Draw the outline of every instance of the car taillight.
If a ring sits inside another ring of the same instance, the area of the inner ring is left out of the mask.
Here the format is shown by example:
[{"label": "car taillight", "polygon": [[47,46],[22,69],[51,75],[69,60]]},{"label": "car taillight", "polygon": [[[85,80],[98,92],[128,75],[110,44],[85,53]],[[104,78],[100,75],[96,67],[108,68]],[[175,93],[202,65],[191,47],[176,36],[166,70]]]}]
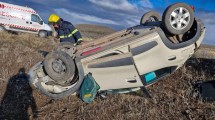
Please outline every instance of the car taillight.
[{"label": "car taillight", "polygon": [[194,6],[190,6],[193,11],[195,11],[195,10]]},{"label": "car taillight", "polygon": [[94,52],[96,52],[102,49],[101,47],[98,47],[84,52],[80,55],[83,56],[88,55]]}]

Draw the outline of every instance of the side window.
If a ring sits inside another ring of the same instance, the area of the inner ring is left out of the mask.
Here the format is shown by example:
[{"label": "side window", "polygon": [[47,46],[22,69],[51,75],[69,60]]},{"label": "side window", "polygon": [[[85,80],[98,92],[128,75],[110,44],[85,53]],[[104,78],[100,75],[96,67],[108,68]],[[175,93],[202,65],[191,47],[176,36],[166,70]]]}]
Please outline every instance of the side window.
[{"label": "side window", "polygon": [[31,21],[35,22],[40,23],[41,20],[40,19],[38,15],[32,14],[31,17]]}]

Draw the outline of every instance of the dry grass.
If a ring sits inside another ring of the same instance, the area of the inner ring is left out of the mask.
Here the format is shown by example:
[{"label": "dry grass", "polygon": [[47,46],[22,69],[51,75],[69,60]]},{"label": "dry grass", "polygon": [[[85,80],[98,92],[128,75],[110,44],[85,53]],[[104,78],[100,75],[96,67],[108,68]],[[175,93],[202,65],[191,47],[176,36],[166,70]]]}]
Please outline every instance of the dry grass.
[{"label": "dry grass", "polygon": [[194,57],[197,58],[204,58],[211,59],[215,59],[215,46],[209,45],[201,45],[199,50],[195,53]]},{"label": "dry grass", "polygon": [[[214,59],[191,59],[180,69],[170,76],[156,83],[148,88],[149,92],[152,96],[152,99],[141,97],[141,93],[109,95],[107,99],[103,100],[96,98],[95,101],[90,104],[85,104],[77,97],[72,95],[59,101],[54,101],[41,94],[38,90],[29,88],[27,84],[23,87],[22,87],[25,82],[21,79],[25,77],[17,77],[17,73],[20,68],[25,68],[27,72],[31,66],[43,59],[39,53],[38,50],[50,51],[54,46],[51,39],[40,39],[28,34],[15,35],[6,33],[0,33],[0,57],[1,55],[0,64],[0,101],[10,100],[4,104],[1,104],[0,111],[0,119],[23,119],[27,118],[32,119],[41,119],[54,120],[63,119],[67,120],[76,119],[90,120],[99,119],[110,120],[114,119],[119,120],[130,119],[134,120],[143,119],[155,120],[156,119],[189,119],[215,119],[215,103],[206,103],[196,99],[196,94],[193,92],[192,83],[199,80],[215,80],[215,63]],[[31,105],[36,102],[37,110],[33,113],[31,109],[20,109],[21,108],[20,104],[25,106],[27,105]],[[11,88],[7,81],[22,81],[21,84],[17,83]],[[33,98],[25,96],[32,90]],[[93,39],[92,37],[86,36],[84,37],[88,39]],[[26,112],[27,116],[22,113],[23,110]],[[3,107],[7,105],[8,109]],[[35,99],[34,103],[31,99]],[[5,100],[5,94],[9,94],[6,96]]]},{"label": "dry grass", "polygon": [[81,25],[77,25],[77,27],[81,33],[82,35],[83,36],[88,39],[85,40],[91,40],[102,37],[103,36],[110,34],[116,31],[113,30],[113,29],[106,27],[96,25],[92,25],[80,24]]},{"label": "dry grass", "polygon": [[52,43],[50,39],[43,39],[33,36],[35,35],[20,33],[20,35],[17,35],[4,32],[6,33],[0,33],[0,57],[1,55],[0,64],[1,65],[0,72],[0,79],[2,79],[4,80],[10,76],[16,74],[18,70],[18,69],[22,67],[27,69],[35,63],[42,59],[42,58],[38,51],[41,50],[47,51],[52,49],[51,48],[55,45],[51,44]]},{"label": "dry grass", "polygon": [[49,39],[45,39],[37,37],[35,36],[37,35],[25,33],[17,33],[20,35],[4,32],[2,33],[0,33],[1,39],[0,41],[1,45],[7,43],[15,45],[17,44],[25,46],[30,48],[37,49],[44,47],[48,46],[46,45],[50,43],[47,42],[50,42]]}]

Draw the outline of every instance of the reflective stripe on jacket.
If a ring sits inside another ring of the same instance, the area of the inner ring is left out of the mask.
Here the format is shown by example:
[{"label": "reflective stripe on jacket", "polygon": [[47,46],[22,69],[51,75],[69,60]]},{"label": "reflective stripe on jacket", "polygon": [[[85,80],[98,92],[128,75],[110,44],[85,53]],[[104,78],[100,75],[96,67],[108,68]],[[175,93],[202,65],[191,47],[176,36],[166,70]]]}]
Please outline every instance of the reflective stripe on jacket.
[{"label": "reflective stripe on jacket", "polygon": [[78,41],[82,40],[82,37],[80,33],[71,23],[66,21],[62,21],[62,23],[60,25],[59,29],[55,30],[58,32],[58,36],[59,36],[61,42],[66,42],[64,41],[75,43]]}]

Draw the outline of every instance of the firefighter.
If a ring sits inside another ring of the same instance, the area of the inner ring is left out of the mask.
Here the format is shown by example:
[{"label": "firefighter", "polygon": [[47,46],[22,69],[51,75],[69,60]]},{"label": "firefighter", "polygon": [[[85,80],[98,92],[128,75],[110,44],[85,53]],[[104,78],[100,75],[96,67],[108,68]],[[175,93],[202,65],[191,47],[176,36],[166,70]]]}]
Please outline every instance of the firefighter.
[{"label": "firefighter", "polygon": [[65,21],[57,15],[55,14],[51,14],[49,17],[48,21],[50,25],[52,25],[58,34],[58,38],[60,38],[60,42],[70,42],[74,44],[74,46],[79,45],[83,40],[81,35],[79,31],[69,22]]}]

